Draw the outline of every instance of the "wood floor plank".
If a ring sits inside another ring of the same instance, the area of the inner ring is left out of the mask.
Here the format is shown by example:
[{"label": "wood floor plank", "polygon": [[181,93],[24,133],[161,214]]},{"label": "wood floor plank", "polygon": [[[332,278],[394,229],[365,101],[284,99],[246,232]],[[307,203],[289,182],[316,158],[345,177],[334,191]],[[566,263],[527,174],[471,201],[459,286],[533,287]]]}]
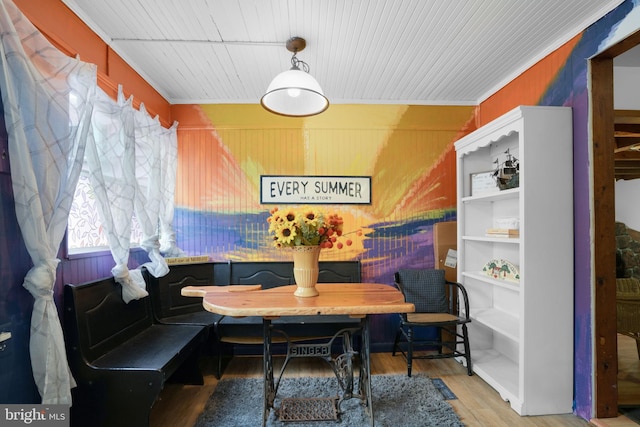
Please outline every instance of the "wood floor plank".
[{"label": "wood floor plank", "polygon": [[618,335],[618,365],[619,369],[618,376],[618,402],[619,406],[640,406],[640,361],[636,346],[636,341],[628,336]]}]

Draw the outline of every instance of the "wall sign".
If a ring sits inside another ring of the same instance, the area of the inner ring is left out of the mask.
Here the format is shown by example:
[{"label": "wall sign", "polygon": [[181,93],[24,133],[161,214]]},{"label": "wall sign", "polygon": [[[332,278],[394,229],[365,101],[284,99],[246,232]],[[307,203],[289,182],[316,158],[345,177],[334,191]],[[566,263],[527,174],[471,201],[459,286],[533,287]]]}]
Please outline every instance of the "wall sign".
[{"label": "wall sign", "polygon": [[291,176],[261,175],[261,204],[371,204],[371,176]]}]

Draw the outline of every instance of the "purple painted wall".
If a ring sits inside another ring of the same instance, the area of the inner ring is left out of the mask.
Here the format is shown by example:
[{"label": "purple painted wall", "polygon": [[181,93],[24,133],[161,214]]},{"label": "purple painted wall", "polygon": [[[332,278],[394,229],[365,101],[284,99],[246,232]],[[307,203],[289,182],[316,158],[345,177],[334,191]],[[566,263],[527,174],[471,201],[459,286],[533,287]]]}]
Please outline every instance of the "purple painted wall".
[{"label": "purple painted wall", "polygon": [[34,298],[22,287],[22,280],[30,267],[30,260],[20,234],[15,214],[10,177],[8,173],[0,173],[0,332],[11,332],[12,338],[3,343],[7,345],[0,355],[0,403],[13,403],[32,402],[40,397],[32,378],[28,347],[31,313]]}]

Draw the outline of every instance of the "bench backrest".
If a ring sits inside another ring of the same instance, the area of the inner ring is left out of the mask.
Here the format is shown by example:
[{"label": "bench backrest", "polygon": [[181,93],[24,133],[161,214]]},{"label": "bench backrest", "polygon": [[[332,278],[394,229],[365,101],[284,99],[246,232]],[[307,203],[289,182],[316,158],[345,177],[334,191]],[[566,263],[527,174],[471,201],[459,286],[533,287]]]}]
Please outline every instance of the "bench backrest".
[{"label": "bench backrest", "polygon": [[260,284],[265,289],[294,284],[293,270],[292,263],[284,262],[235,262],[230,264],[230,284],[246,285],[247,284]]},{"label": "bench backrest", "polygon": [[197,312],[203,310],[201,299],[190,297],[185,297],[181,295],[181,289],[186,286],[206,286],[214,284],[213,279],[214,263],[203,263],[199,264],[186,264],[170,265],[168,274],[159,278],[154,277],[143,267],[143,276],[147,284],[147,288],[150,294],[155,318],[159,321],[165,318]]},{"label": "bench backrest", "polygon": [[[319,262],[319,274],[318,283],[361,283],[361,265],[359,261],[334,261],[330,262]],[[291,265],[293,269],[293,263]]]},{"label": "bench backrest", "polygon": [[146,297],[139,300],[134,300],[127,304],[123,301],[121,286],[115,282],[115,278],[111,277],[78,285],[70,284],[65,285],[65,309],[64,317],[65,331],[68,347],[72,349],[79,349],[80,355],[90,362],[116,347],[147,328],[153,323],[150,298]]},{"label": "bench backrest", "polygon": [[[260,284],[265,289],[278,286],[295,284],[292,262],[208,262],[196,264],[177,264],[169,266],[169,273],[163,277],[155,278],[143,268],[143,273],[151,298],[155,320],[159,321],[174,316],[197,312],[203,310],[201,299],[181,296],[181,289],[186,286],[195,286],[241,284]],[[326,261],[319,264],[319,282],[330,283],[356,283],[361,281],[361,267],[359,261]]]},{"label": "bench backrest", "polygon": [[[260,284],[265,289],[279,286],[296,284],[293,273],[293,262],[236,262],[230,264],[230,279],[229,283],[236,284]],[[323,283],[355,283],[361,281],[360,266],[359,261],[328,261],[319,263],[319,273],[318,282]]]}]

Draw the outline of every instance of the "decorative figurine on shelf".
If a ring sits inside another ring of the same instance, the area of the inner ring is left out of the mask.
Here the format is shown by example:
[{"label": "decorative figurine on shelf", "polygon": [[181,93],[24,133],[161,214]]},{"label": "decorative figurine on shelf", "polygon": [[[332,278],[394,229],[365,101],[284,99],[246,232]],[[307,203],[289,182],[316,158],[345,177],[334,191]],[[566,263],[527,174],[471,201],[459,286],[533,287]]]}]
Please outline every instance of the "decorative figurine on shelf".
[{"label": "decorative figurine on shelf", "polygon": [[504,153],[506,154],[506,160],[502,163],[500,163],[498,158],[493,162],[497,165],[493,175],[500,190],[515,188],[519,187],[519,160],[510,153],[508,148]]},{"label": "decorative figurine on shelf", "polygon": [[518,267],[512,263],[506,260],[500,259],[492,259],[484,265],[482,271],[487,275],[495,279],[499,279],[504,280],[515,282],[519,282],[520,278],[520,273]]}]

